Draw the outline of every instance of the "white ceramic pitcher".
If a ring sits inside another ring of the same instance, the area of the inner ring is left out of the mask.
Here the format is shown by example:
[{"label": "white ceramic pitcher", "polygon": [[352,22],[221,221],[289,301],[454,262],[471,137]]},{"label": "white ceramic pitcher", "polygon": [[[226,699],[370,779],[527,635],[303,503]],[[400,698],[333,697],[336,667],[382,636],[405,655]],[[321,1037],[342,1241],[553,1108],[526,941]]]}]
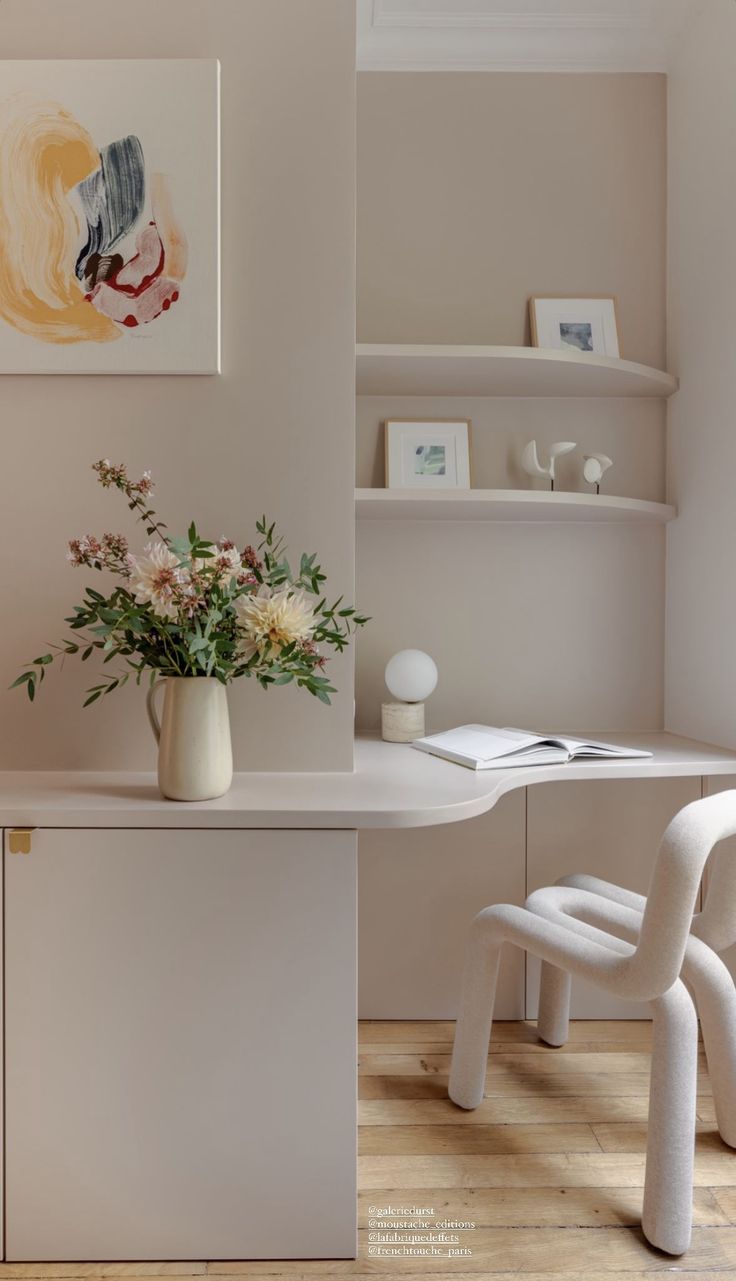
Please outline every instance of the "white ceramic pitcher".
[{"label": "white ceramic pitcher", "polygon": [[[232,751],[226,688],[213,677],[168,677],[156,681],[147,692],[147,709],[151,727],[159,745],[158,764],[158,782],[162,794],[169,799],[184,801],[201,801],[221,796],[229,790],[233,774]],[[163,713],[160,722],[155,707],[156,692],[164,685]]]}]

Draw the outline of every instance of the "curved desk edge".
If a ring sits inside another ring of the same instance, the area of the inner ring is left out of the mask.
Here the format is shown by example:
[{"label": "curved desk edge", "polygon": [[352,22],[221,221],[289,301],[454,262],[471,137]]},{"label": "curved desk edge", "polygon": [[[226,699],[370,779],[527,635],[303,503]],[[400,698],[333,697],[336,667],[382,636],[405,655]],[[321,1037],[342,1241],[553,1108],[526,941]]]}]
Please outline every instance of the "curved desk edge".
[{"label": "curved desk edge", "polygon": [[369,737],[356,740],[354,773],[253,773],[236,775],[230,793],[211,802],[175,803],[160,797],[153,774],[78,772],[0,772],[0,826],[132,828],[275,829],[315,829],[405,828],[448,824],[474,818],[492,809],[507,792],[544,782],[736,775],[736,753],[665,733],[625,735],[604,733],[593,736],[653,751],[652,758],[520,767],[507,770],[472,771],[417,751],[407,745],[387,744]]}]

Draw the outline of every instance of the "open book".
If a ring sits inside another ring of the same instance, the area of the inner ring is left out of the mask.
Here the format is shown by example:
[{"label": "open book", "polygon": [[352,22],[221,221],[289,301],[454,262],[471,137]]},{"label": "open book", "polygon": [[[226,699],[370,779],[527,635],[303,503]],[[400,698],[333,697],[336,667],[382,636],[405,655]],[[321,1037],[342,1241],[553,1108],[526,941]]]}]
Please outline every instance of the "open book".
[{"label": "open book", "polygon": [[471,724],[415,740],[412,745],[418,749],[444,758],[472,769],[509,768],[522,765],[567,763],[572,760],[619,759],[649,757],[653,754],[648,751],[560,736],[543,736],[514,728],[500,728]]}]

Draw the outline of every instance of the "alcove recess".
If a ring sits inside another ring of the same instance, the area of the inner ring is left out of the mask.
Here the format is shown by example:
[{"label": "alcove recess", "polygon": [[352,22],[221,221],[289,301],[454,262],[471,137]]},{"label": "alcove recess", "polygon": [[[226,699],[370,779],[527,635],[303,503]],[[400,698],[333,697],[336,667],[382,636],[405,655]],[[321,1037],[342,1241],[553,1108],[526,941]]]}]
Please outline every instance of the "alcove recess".
[{"label": "alcove recess", "polygon": [[[473,520],[667,523],[676,511],[664,502],[664,401],[678,389],[673,375],[631,361],[522,347],[358,344],[356,357],[357,425],[357,467],[356,514],[359,519]],[[382,421],[388,418],[469,418],[472,422],[473,490],[407,493],[386,490]],[[559,461],[556,493],[549,493],[545,481],[530,481],[519,465],[523,445],[534,437],[542,448],[561,438],[578,441],[579,449]],[[614,460],[599,496],[582,479],[582,453],[603,452]]]}]

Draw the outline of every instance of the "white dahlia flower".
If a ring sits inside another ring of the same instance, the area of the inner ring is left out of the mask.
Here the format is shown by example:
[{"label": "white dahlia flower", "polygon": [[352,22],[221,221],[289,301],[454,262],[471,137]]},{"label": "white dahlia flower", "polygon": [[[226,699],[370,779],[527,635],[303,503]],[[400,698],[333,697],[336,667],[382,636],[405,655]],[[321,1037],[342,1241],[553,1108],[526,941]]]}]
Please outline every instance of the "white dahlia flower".
[{"label": "white dahlia flower", "polygon": [[154,614],[161,618],[174,619],[177,615],[185,576],[180,566],[179,558],[162,542],[148,544],[140,557],[129,556],[130,575],[129,586],[137,603],[150,605]]},{"label": "white dahlia flower", "polygon": [[317,623],[317,619],[305,593],[287,586],[273,589],[263,584],[256,593],[240,596],[234,604],[241,633],[240,654],[248,661],[255,653],[268,653],[276,657],[284,646],[310,640]]}]

